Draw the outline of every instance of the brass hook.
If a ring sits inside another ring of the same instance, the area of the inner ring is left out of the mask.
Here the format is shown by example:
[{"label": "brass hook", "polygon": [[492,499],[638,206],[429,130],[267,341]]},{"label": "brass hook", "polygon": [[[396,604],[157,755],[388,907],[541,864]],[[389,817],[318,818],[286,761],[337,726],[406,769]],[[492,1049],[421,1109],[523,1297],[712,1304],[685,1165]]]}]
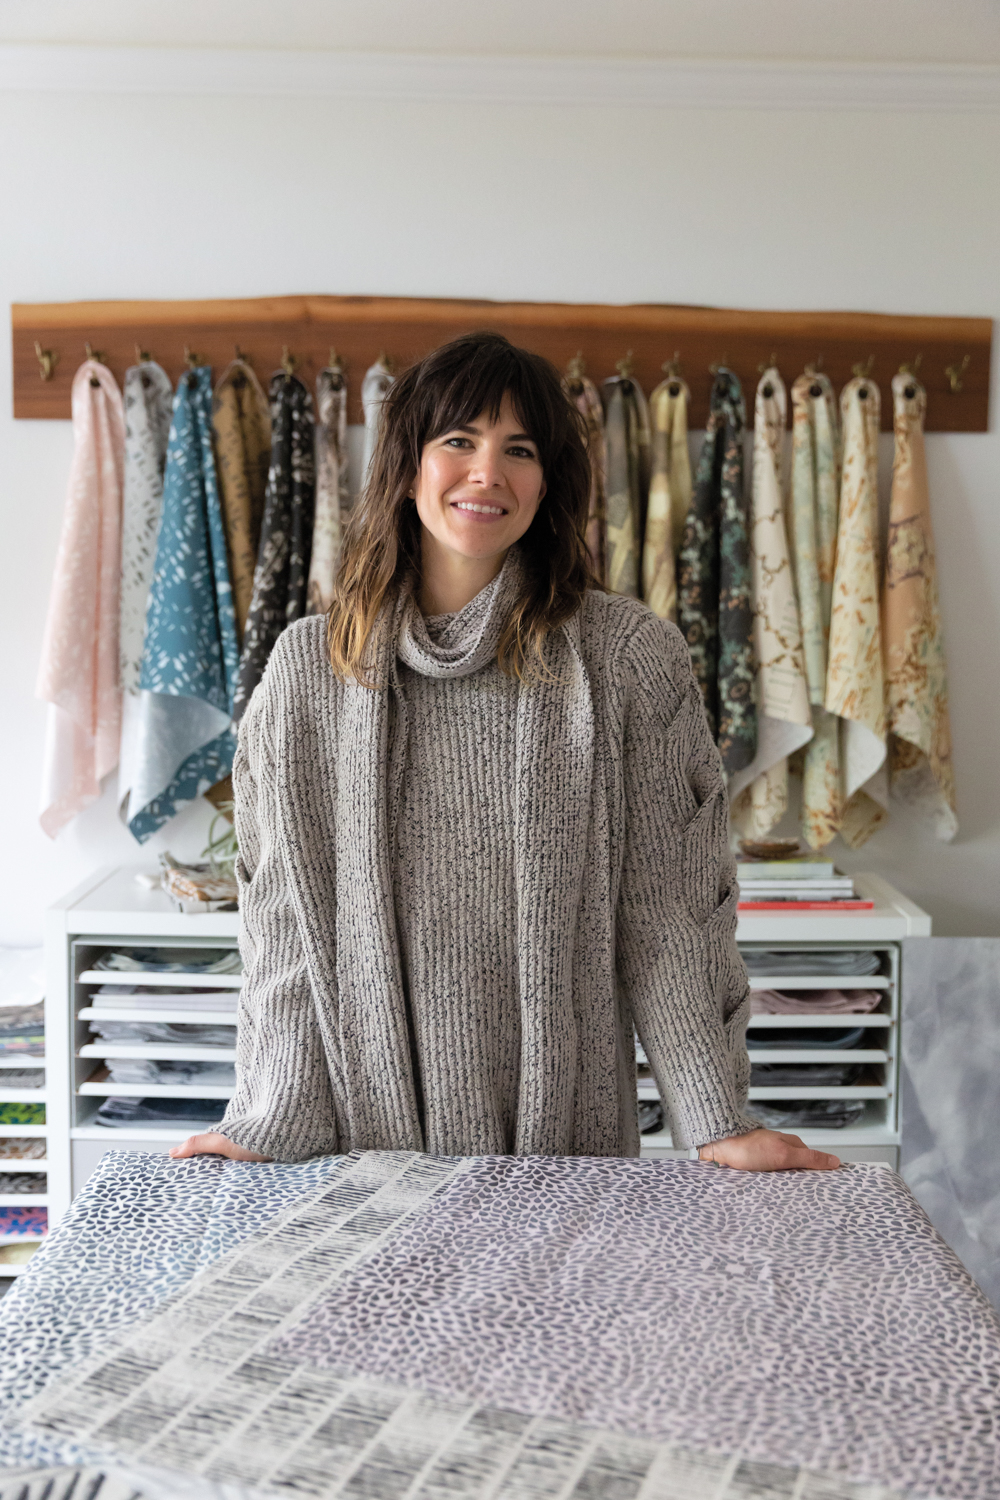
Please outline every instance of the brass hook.
[{"label": "brass hook", "polygon": [[679,350],[675,350],[672,359],[666,361],[661,365],[661,369],[668,379],[676,379],[680,377],[681,373],[681,367],[679,355]]},{"label": "brass hook", "polygon": [[632,377],[634,370],[634,362],[633,351],[629,348],[625,357],[617,362],[616,367],[618,373],[623,380],[627,380]]},{"label": "brass hook", "polygon": [[105,359],[104,351],[94,350],[89,342],[85,343],[85,350],[86,358],[100,363],[104,363]]},{"label": "brass hook", "polygon": [[43,349],[37,339],[34,346],[40,369],[40,377],[44,382],[53,379],[54,370],[59,361],[59,353],[50,349]]},{"label": "brass hook", "polygon": [[137,364],[152,362],[152,355],[150,351],[143,349],[137,342],[134,347]]},{"label": "brass hook", "polygon": [[578,350],[576,355],[569,361],[566,371],[566,376],[571,385],[578,385],[584,377],[586,368],[582,350]]},{"label": "brass hook", "polygon": [[187,365],[190,370],[194,370],[198,368],[200,363],[199,356],[186,345],[184,347],[184,358]]},{"label": "brass hook", "polygon": [[916,378],[922,361],[922,354],[918,353],[913,361],[901,363],[899,367],[899,373],[907,375]]},{"label": "brass hook", "polygon": [[757,370],[759,374],[764,374],[769,369],[776,368],[778,362],[776,353],[772,352],[767,363],[758,363]]},{"label": "brass hook", "polygon": [[805,365],[804,370],[805,375],[810,378],[814,378],[822,371],[823,365],[823,355],[817,355],[814,361]]},{"label": "brass hook", "polygon": [[283,348],[280,365],[287,379],[291,378],[295,373],[298,363],[297,357],[290,353],[289,348],[286,344]]},{"label": "brass hook", "polygon": [[867,379],[871,376],[875,361],[875,357],[872,353],[865,364],[859,362],[854,364],[852,368],[853,375],[858,378]]},{"label": "brass hook", "polygon": [[335,347],[331,346],[329,354],[328,368],[336,375],[344,376],[345,371],[345,367],[343,362]]},{"label": "brass hook", "polygon": [[952,365],[946,368],[944,373],[948,381],[951,393],[957,394],[961,392],[964,384],[961,377],[969,367],[971,358],[967,353],[963,359],[961,365]]},{"label": "brass hook", "polygon": [[251,367],[253,360],[251,355],[243,351],[238,343],[234,343],[234,358]]},{"label": "brass hook", "polygon": [[710,364],[709,371],[713,376],[717,376],[721,370],[728,368],[728,354],[724,353],[721,360]]},{"label": "brass hook", "polygon": [[395,369],[395,363],[391,357],[382,349],[379,353],[377,362],[383,366],[389,374],[393,374]]}]

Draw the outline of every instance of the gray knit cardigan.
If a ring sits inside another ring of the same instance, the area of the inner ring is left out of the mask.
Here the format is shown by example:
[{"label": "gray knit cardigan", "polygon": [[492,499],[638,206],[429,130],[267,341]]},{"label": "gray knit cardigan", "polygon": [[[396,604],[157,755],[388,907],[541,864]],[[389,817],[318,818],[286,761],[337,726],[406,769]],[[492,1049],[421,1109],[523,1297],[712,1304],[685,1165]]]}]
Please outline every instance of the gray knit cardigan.
[{"label": "gray knit cardigan", "polygon": [[[745,1039],[750,993],[735,939],[737,888],[727,837],[728,795],[680,632],[635,600],[593,591],[573,618],[546,639],[546,657],[556,679],[519,686],[515,776],[521,1060],[514,1153],[637,1156],[639,1148],[633,1022],[652,1065],[676,1145],[696,1145],[759,1128],[743,1111],[750,1074]],[[285,629],[241,725],[234,769],[244,981],[238,1019],[236,1091],[219,1130],[235,1143],[283,1162],[356,1149],[423,1149],[395,924],[390,847],[402,766],[387,764],[387,689],[337,683],[327,661],[324,618],[314,616]],[[454,1025],[477,1027],[477,995],[454,996]],[[394,643],[381,662],[385,682],[397,681]]]}]

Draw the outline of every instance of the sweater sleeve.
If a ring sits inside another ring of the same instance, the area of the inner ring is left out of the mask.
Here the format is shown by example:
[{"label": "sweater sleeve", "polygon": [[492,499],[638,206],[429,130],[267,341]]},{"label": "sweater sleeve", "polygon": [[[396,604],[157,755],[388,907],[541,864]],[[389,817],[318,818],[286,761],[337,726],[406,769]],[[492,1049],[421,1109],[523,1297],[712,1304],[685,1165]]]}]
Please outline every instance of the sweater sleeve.
[{"label": "sweater sleeve", "polygon": [[240,945],[244,975],[237,1016],[237,1087],[218,1130],[236,1144],[279,1161],[290,1162],[339,1150],[331,1082],[285,865],[287,841],[283,835],[277,796],[276,727],[282,720],[274,671],[270,669],[255,693],[241,723],[233,769],[235,817],[239,848],[236,870],[239,889]]},{"label": "sweater sleeve", "polygon": [[620,984],[653,1071],[676,1146],[691,1147],[758,1129],[760,1123],[744,1113],[750,1074],[744,1034],[749,1012],[749,983],[735,940],[737,893],[734,859],[728,847],[728,800],[720,757],[713,743],[685,644],[676,627],[648,615],[626,646],[628,692],[624,754],[625,840],[617,913],[616,957]]}]

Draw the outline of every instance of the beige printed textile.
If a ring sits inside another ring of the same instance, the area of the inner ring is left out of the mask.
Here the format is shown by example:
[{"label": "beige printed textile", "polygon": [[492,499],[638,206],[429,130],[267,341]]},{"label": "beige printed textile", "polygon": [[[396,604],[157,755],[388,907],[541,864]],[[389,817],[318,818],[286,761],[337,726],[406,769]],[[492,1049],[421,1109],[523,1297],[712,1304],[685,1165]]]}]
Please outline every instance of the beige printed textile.
[{"label": "beige printed textile", "polygon": [[606,524],[604,413],[599,392],[595,384],[582,374],[565,376],[563,386],[570,400],[580,414],[585,425],[585,438],[591,470],[591,482],[586,539],[592,567],[595,575],[602,584],[606,582],[607,549]]},{"label": "beige printed textile", "polygon": [[216,386],[213,397],[212,426],[219,494],[225,531],[238,638],[241,643],[252,596],[271,449],[271,425],[268,400],[248,362],[238,357],[227,367]]},{"label": "beige printed textile", "polygon": [[343,369],[329,366],[318,374],[316,386],[316,491],[311,554],[307,591],[306,615],[326,613],[332,601],[334,584],[339,565],[343,526],[349,503],[347,425],[347,385]]},{"label": "beige printed textile", "polygon": [[642,593],[645,601],[659,618],[677,621],[676,558],[681,546],[692,495],[692,475],[689,458],[687,417],[690,395],[687,385],[677,377],[670,377],[657,386],[650,398],[651,470],[642,562]]},{"label": "beige printed textile", "polygon": [[901,371],[892,381],[895,443],[888,539],[882,603],[882,623],[885,653],[890,792],[893,798],[915,810],[933,829],[937,838],[948,843],[957,833],[946,666],[937,587],[936,564],[924,444],[925,390],[913,377]]},{"label": "beige printed textile", "polygon": [[731,785],[733,826],[745,837],[762,837],[776,825],[787,810],[788,756],[811,739],[813,733],[799,617],[785,523],[783,488],[784,443],[787,419],[787,393],[777,368],[765,370],[756,392],[750,537],[751,588],[758,734],[756,755],[749,766],[734,774]]},{"label": "beige printed textile", "polygon": [[844,803],[840,833],[851,848],[860,847],[886,819],[884,775],[886,756],[886,727],[879,602],[877,518],[877,469],[880,399],[878,387],[868,377],[855,377],[842,391],[843,459],[825,708],[841,720],[841,774]]},{"label": "beige printed textile", "polygon": [[641,552],[649,485],[650,453],[649,415],[644,393],[633,379],[616,376],[604,382],[602,393],[605,415],[607,547],[606,585],[613,592],[639,598],[641,590]]}]

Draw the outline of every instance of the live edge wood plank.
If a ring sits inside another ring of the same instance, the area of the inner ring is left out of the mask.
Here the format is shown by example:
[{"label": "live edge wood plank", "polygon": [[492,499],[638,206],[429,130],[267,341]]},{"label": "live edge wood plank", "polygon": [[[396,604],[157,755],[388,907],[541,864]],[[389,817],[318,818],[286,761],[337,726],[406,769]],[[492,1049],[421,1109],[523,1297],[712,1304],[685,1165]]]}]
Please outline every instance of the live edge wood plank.
[{"label": "live edge wood plank", "polygon": [[[561,370],[581,350],[590,376],[598,382],[615,372],[616,363],[632,350],[635,377],[648,394],[662,377],[662,365],[678,350],[683,374],[692,392],[691,426],[704,426],[711,385],[710,364],[726,362],[742,380],[750,421],[758,368],[774,356],[788,385],[808,363],[819,361],[838,390],[851,377],[853,365],[873,359],[872,378],[882,390],[882,428],[892,429],[890,380],[901,364],[922,356],[919,374],[928,391],[928,431],[987,431],[992,321],[982,318],[905,316],[844,312],[776,312],[646,304],[628,305],[493,302],[476,300],[327,296],[290,296],[230,300],[16,304],[12,306],[14,416],[18,418],[68,419],[72,376],[84,356],[85,342],[100,352],[120,383],[138,348],[149,350],[175,382],[183,370],[185,345],[219,375],[239,345],[264,381],[277,368],[284,345],[296,356],[299,372],[310,386],[335,346],[348,370],[352,422],[361,421],[360,384],[365,370],[383,349],[401,370],[439,344],[463,332],[491,327],[546,356]],[[41,380],[35,342],[59,355],[52,380]],[[960,392],[951,392],[946,367],[960,366],[968,355]]]}]

